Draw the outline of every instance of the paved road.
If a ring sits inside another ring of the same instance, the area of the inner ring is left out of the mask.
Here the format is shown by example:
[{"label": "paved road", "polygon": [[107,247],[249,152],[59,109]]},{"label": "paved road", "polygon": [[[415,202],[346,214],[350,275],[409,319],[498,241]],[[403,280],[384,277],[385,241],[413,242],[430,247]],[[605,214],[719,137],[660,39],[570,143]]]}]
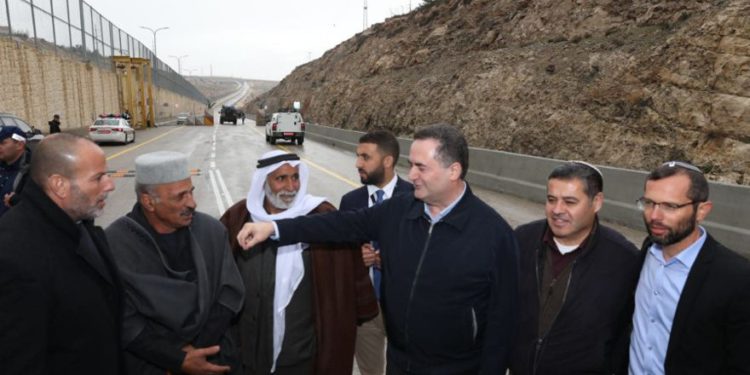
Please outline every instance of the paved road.
[{"label": "paved road", "polygon": [[[308,191],[312,194],[326,197],[337,207],[342,195],[360,185],[354,165],[354,153],[332,148],[309,139],[301,146],[283,143],[273,146],[265,144],[262,127],[256,127],[253,121],[247,120],[245,125],[187,126],[163,126],[138,132],[137,143],[128,146],[102,145],[108,157],[109,170],[121,171],[115,175],[116,190],[111,194],[103,214],[98,221],[104,227],[131,209],[135,199],[133,177],[126,172],[134,169],[134,158],[143,153],[159,150],[173,150],[189,154],[190,167],[197,171],[193,181],[198,209],[211,215],[217,217],[231,204],[246,196],[256,161],[264,152],[277,148],[297,153],[311,166],[310,184]],[[518,198],[474,187],[474,192],[497,210],[513,226],[543,217],[543,206]],[[637,245],[643,239],[643,232],[614,225]],[[401,169],[398,174],[406,177],[406,171]]]},{"label": "paved road", "polygon": [[[299,154],[311,169],[309,193],[326,197],[337,207],[342,195],[360,185],[358,175],[354,167],[354,156],[352,152],[335,149],[309,139],[301,146],[283,143],[272,146],[264,142],[263,127],[256,127],[253,121],[247,120],[245,125],[185,126],[163,126],[138,132],[137,143],[125,146],[113,145],[102,145],[108,159],[108,166],[113,172],[116,189],[110,196],[103,214],[97,221],[103,228],[130,210],[135,201],[133,170],[135,158],[140,154],[160,150],[173,150],[188,154],[191,168],[195,170],[193,180],[196,201],[199,210],[218,218],[227,207],[246,196],[257,159],[265,152],[277,148]],[[504,216],[513,227],[543,217],[543,205],[480,188],[473,188],[474,192]],[[644,234],[638,231],[613,225],[634,243],[639,244]],[[398,169],[400,176],[406,176],[406,170]],[[355,363],[353,375],[360,375]]]}]

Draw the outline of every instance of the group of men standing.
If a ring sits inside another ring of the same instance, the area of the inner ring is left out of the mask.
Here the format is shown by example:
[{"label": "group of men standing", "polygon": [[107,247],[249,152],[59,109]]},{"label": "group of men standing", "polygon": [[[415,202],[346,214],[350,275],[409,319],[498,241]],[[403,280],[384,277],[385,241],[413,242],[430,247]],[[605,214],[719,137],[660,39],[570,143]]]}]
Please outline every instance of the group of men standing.
[{"label": "group of men standing", "polygon": [[357,166],[363,186],[343,196],[339,212],[324,198],[307,194],[309,168],[294,154],[271,150],[258,160],[247,197],[233,206],[218,220],[197,211],[186,155],[164,151],[140,155],[136,160],[136,202],[131,211],[103,230],[93,224],[114,185],[107,173],[104,154],[92,141],[67,134],[50,135],[36,149],[20,203],[0,218],[0,243],[5,244],[0,252],[0,362],[6,374],[351,374],[355,356],[362,374],[504,374],[572,374],[585,373],[678,374],[749,373],[750,364],[750,266],[747,260],[718,243],[699,225],[711,210],[707,181],[699,169],[684,162],[666,162],[647,176],[643,196],[637,201],[649,235],[640,252],[619,233],[599,223],[597,214],[604,204],[604,175],[595,166],[579,161],[563,163],[548,174],[545,219],[512,228],[473,192],[465,180],[469,164],[467,141],[454,126],[440,124],[417,130],[409,154],[409,184],[394,173],[400,150],[394,135],[380,130],[363,135],[357,148]]}]

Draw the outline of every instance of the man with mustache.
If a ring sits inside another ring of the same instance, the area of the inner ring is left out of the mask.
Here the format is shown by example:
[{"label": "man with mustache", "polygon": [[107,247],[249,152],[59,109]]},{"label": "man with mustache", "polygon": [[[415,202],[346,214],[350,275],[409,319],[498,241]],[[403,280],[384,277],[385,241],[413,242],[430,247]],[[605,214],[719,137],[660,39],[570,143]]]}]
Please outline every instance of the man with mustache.
[{"label": "man with mustache", "polygon": [[548,178],[545,210],[546,218],[520,226],[515,230],[520,249],[520,324],[510,368],[513,374],[543,374],[624,373],[627,369],[615,367],[622,364],[627,350],[628,299],[637,278],[637,249],[619,233],[599,223],[597,215],[603,204],[603,177],[597,168],[587,163],[575,161],[565,163],[553,169]]},{"label": "man with mustache", "polygon": [[[342,197],[340,207],[342,211],[371,207],[399,194],[413,194],[413,186],[408,182],[400,178],[395,172],[395,167],[399,159],[400,149],[397,139],[391,132],[384,130],[376,130],[367,133],[360,137],[356,152],[356,166],[363,186],[349,192]],[[376,318],[361,325],[357,330],[357,341],[355,349],[355,354],[360,373],[364,375],[372,375],[383,374],[385,369],[385,350],[386,334],[381,313]],[[381,261],[379,248],[377,242],[364,242],[360,247],[364,264],[368,269],[378,300],[380,299]]]},{"label": "man with mustache", "polygon": [[466,139],[458,128],[449,124],[435,124],[420,129],[415,133],[409,156],[409,178],[414,186],[414,193],[395,196],[373,207],[265,222],[246,223],[238,235],[239,244],[246,250],[269,238],[275,238],[278,245],[308,241],[330,241],[355,242],[374,240],[380,244],[382,263],[381,304],[388,338],[386,371],[389,375],[408,374],[501,374],[505,372],[517,321],[518,249],[512,229],[497,212],[473,194],[465,178],[469,170],[469,150]]},{"label": "man with mustache", "polygon": [[635,307],[630,347],[629,369],[631,374],[750,374],[750,264],[747,259],[720,244],[699,224],[705,220],[713,207],[709,197],[709,185],[701,170],[688,163],[677,161],[663,163],[646,177],[644,195],[636,202],[642,211],[648,236],[642,248],[642,267],[635,294]]},{"label": "man with mustache", "polygon": [[48,374],[121,374],[122,360],[120,349],[122,286],[103,232],[93,221],[102,212],[108,193],[114,190],[114,185],[108,174],[104,152],[90,140],[68,134],[56,134],[43,140],[36,149],[29,173],[30,177],[23,190],[24,199],[0,219],[0,365],[0,373],[7,375]]},{"label": "man with mustache", "polygon": [[272,241],[261,242],[250,251],[243,251],[235,237],[245,223],[290,218],[334,211],[334,207],[323,198],[307,194],[309,170],[297,155],[278,151],[271,151],[264,154],[258,162],[247,198],[228,209],[220,219],[229,231],[236,260],[247,291],[244,309],[239,320],[240,351],[245,367],[245,374],[293,374],[352,375],[354,348],[357,325],[378,315],[377,303],[360,255],[346,246],[318,243],[295,243],[280,247]]},{"label": "man with mustache", "polygon": [[196,206],[187,158],[184,154],[168,151],[161,151],[142,155],[135,159],[135,177],[137,201],[131,212],[115,221],[105,231],[124,281],[126,294],[123,327],[124,355],[128,374],[163,374],[168,373],[205,374],[242,373],[235,345],[229,333],[230,323],[243,306],[244,286],[231,254],[226,231],[219,221],[195,210]]}]

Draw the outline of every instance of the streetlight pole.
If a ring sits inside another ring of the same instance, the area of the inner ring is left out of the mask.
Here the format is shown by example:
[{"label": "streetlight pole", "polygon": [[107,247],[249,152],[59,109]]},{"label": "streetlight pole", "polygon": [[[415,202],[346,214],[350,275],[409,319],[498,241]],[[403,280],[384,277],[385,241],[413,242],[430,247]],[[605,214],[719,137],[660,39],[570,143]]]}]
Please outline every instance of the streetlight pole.
[{"label": "streetlight pole", "polygon": [[140,28],[142,28],[152,32],[153,36],[153,48],[154,56],[157,57],[157,52],[156,35],[158,31],[169,29],[169,27],[162,27],[155,29],[150,28],[145,26],[140,26]]},{"label": "streetlight pole", "polygon": [[[154,84],[158,87],[158,80],[159,75],[154,73],[157,73],[157,62],[158,58],[157,53],[157,49],[156,36],[157,32],[164,30],[169,29],[169,27],[162,27],[154,29],[144,26],[139,27],[152,32],[153,36],[153,64],[151,68],[152,74],[156,76],[157,80]],[[156,109],[159,102],[158,99],[158,88],[153,92],[153,98],[151,98],[151,110],[155,113],[154,118],[155,116],[154,122],[158,119],[161,113]],[[147,121],[147,125],[156,126],[156,123],[149,125]]]},{"label": "streetlight pole", "polygon": [[178,56],[170,55],[169,57],[175,58],[177,60],[178,64],[178,72],[180,75],[182,74],[181,69],[181,59],[188,57],[190,55],[184,55]]}]

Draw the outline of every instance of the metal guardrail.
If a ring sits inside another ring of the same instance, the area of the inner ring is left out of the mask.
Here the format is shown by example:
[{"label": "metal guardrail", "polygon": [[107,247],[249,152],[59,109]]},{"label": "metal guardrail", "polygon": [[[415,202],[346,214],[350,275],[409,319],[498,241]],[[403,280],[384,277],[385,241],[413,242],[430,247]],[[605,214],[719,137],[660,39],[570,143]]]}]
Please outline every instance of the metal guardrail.
[{"label": "metal guardrail", "polygon": [[107,68],[112,68],[111,56],[120,55],[150,59],[152,64],[154,84],[160,87],[201,102],[207,102],[207,98],[192,85],[165,63],[156,57],[153,52],[139,41],[115,25],[82,0],[0,0],[0,35],[32,40],[35,44],[58,48],[80,56],[84,59]]},{"label": "metal guardrail", "polygon": [[[541,203],[546,199],[547,176],[552,169],[564,162],[559,160],[470,147],[470,165],[466,180],[474,185]],[[715,238],[726,246],[750,259],[750,190],[748,186],[710,182],[710,197],[714,207],[707,220],[702,223]],[[643,229],[642,213],[636,207],[635,200],[642,195],[647,172],[602,166],[600,168],[604,176],[605,205],[600,212],[600,217],[637,229]],[[308,138],[348,150],[355,150],[359,139],[363,132],[336,128],[313,124],[308,124],[306,130]],[[407,163],[411,140],[398,138],[401,150],[400,163]]]}]

